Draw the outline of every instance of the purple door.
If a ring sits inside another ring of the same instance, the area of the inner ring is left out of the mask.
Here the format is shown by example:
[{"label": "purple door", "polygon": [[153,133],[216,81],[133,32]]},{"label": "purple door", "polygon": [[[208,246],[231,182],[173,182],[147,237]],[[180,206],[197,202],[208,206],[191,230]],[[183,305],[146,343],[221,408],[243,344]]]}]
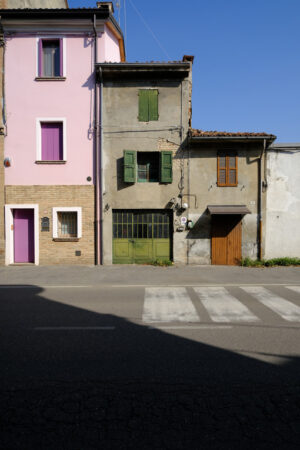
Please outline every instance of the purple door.
[{"label": "purple door", "polygon": [[14,263],[34,263],[34,209],[15,209],[13,213],[14,221]]}]

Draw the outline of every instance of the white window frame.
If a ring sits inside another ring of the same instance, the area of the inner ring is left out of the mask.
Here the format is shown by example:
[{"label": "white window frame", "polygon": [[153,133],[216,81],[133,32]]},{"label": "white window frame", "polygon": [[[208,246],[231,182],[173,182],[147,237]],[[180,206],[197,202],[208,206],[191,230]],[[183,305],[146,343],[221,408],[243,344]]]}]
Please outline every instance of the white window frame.
[{"label": "white window frame", "polygon": [[14,264],[14,231],[13,226],[14,222],[13,215],[13,210],[18,209],[34,209],[34,264],[39,266],[39,206],[36,204],[6,204],[5,207],[5,233],[6,245],[5,264],[7,265]]},{"label": "white window frame", "polygon": [[63,72],[62,70],[63,75],[61,76],[65,77],[67,76],[66,65],[66,40],[65,36],[49,35],[45,35],[37,37],[36,42],[36,77],[40,77],[39,70],[39,41],[45,39],[51,39],[56,40],[62,39],[63,41]]},{"label": "white window frame", "polygon": [[67,131],[66,118],[55,118],[51,117],[51,118],[47,117],[49,118],[37,118],[36,121],[36,160],[39,161],[43,161],[42,158],[42,141],[41,124],[44,123],[62,123],[63,127],[63,158],[62,162],[67,160]]},{"label": "white window frame", "polygon": [[52,232],[53,238],[60,238],[58,235],[58,213],[61,212],[76,212],[77,214],[77,234],[76,238],[81,238],[82,236],[82,208],[80,207],[54,207],[52,211],[52,215],[53,223]]}]

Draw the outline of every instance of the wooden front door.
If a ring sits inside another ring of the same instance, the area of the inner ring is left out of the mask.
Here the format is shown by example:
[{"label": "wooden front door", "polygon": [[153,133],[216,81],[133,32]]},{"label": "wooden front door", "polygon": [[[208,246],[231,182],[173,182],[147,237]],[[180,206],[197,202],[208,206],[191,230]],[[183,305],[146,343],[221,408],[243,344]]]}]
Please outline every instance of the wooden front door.
[{"label": "wooden front door", "polygon": [[239,265],[241,260],[241,215],[213,215],[212,218],[211,255],[212,253],[212,264],[217,265]]}]

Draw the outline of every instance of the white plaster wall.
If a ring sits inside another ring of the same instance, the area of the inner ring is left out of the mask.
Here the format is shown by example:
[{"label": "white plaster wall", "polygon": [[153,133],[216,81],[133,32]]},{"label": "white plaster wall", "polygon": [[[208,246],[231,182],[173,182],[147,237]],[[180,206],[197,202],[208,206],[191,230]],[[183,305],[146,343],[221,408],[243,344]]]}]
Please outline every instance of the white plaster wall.
[{"label": "white plaster wall", "polygon": [[268,184],[266,206],[266,228],[265,251],[265,258],[284,257],[300,257],[300,155],[300,148],[299,151],[286,150],[288,151],[273,150],[268,152],[267,168],[267,178]]}]

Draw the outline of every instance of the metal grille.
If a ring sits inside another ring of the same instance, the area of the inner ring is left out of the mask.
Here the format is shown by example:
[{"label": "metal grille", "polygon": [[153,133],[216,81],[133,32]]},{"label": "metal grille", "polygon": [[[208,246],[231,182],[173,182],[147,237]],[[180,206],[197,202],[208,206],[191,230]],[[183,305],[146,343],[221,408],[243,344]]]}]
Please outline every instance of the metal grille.
[{"label": "metal grille", "polygon": [[77,212],[58,212],[58,236],[61,237],[77,237]]},{"label": "metal grille", "polygon": [[116,238],[125,238],[123,239],[131,238],[150,239],[169,238],[170,234],[170,219],[168,213],[152,213],[130,212],[113,212],[113,237]]}]

